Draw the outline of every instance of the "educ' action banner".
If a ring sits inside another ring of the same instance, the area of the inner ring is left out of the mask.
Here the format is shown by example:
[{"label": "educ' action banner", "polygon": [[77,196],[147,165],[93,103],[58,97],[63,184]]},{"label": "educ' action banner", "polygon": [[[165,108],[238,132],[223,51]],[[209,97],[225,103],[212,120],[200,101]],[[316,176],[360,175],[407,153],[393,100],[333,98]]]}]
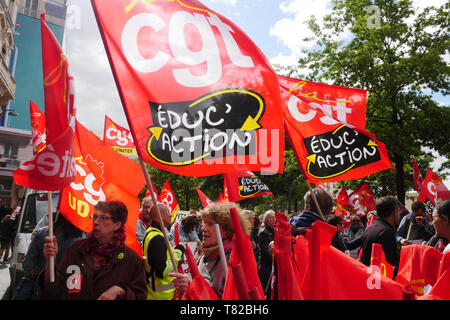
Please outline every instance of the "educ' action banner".
[{"label": "educ' action banner", "polygon": [[266,57],[247,35],[231,21],[195,0],[154,1],[91,0],[99,27],[138,153],[142,160],[158,168],[178,174],[190,176],[208,176],[226,172],[247,170],[283,173],[284,137],[280,105],[279,83],[277,76]]}]

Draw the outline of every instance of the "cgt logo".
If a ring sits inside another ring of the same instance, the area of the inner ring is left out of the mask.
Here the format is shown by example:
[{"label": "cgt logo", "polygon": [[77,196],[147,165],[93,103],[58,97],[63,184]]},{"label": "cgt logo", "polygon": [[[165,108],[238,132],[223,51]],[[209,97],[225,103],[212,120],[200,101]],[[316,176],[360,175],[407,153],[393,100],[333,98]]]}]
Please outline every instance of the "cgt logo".
[{"label": "cgt logo", "polygon": [[246,155],[253,154],[256,147],[256,130],[262,128],[259,122],[264,113],[265,107],[264,99],[257,93],[249,90],[238,88],[231,88],[206,94],[193,101],[188,101],[168,103],[161,103],[149,102],[154,126],[148,128],[150,135],[147,146],[147,152],[155,160],[160,163],[172,166],[182,166],[192,164],[199,161],[209,159],[218,159],[232,155]]},{"label": "cgt logo", "polygon": [[133,141],[132,137],[131,132],[124,130],[118,130],[120,129],[113,127],[111,127],[106,130],[106,135],[107,139],[114,141],[115,144],[122,147],[128,146]]}]

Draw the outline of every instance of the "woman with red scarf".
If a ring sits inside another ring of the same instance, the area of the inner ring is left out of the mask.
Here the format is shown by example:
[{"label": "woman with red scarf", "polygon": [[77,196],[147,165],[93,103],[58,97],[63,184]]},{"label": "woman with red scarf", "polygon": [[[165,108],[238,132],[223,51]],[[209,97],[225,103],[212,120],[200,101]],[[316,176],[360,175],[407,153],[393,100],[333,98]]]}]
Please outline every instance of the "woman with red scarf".
[{"label": "woman with red scarf", "polygon": [[93,218],[93,229],[86,239],[79,240],[71,244],[56,269],[54,282],[50,282],[49,256],[56,256],[58,249],[55,239],[46,238],[43,252],[46,258],[46,266],[39,276],[37,281],[39,298],[44,299],[89,300],[114,300],[121,299],[125,300],[146,299],[147,293],[144,262],[136,252],[125,245],[126,234],[124,228],[128,212],[126,207],[121,201],[99,201],[95,207]]}]

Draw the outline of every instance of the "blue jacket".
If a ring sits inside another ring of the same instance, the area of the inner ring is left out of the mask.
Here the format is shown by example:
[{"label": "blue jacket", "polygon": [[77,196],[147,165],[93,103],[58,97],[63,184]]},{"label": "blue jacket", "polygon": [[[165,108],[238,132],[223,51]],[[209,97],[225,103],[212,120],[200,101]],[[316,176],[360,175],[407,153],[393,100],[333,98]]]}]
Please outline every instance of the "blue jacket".
[{"label": "blue jacket", "polygon": [[432,237],[435,232],[434,228],[430,224],[425,214],[424,221],[424,226],[420,228],[416,221],[414,215],[415,214],[411,212],[403,217],[397,229],[396,238],[397,242],[400,242],[401,239],[406,239],[408,235],[408,230],[411,225],[411,231],[408,240],[414,240],[421,239],[427,241]]},{"label": "blue jacket", "polygon": [[318,215],[310,211],[304,210],[301,214],[292,218],[291,221],[292,226],[296,228],[303,228],[311,226],[316,220],[325,221]]}]

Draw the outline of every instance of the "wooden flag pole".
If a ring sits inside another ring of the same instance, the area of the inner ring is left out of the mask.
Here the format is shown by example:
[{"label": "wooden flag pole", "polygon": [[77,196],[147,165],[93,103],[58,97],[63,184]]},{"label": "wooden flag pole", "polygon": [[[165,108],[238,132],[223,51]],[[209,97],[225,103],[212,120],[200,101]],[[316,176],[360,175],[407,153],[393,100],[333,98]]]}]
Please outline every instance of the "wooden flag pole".
[{"label": "wooden flag pole", "polygon": [[[48,231],[50,239],[54,238],[53,237],[53,225],[52,204],[52,191],[48,191]],[[54,268],[55,262],[55,256],[51,255],[53,256],[48,257],[50,258],[49,263],[50,271],[49,275],[50,279],[50,282],[55,282],[55,272]]]},{"label": "wooden flag pole", "polygon": [[228,268],[227,264],[222,238],[219,226],[218,224],[214,224],[218,246],[218,248],[220,256],[220,262],[223,269],[225,276],[225,280],[227,277]]},{"label": "wooden flag pole", "polygon": [[167,235],[167,231],[165,226],[164,226],[161,214],[158,206],[158,202],[155,196],[153,191],[151,178],[144,163],[141,159],[139,156],[139,158],[140,164],[144,174],[145,179],[153,201],[155,204],[160,223],[161,229],[163,233],[166,246],[170,256],[173,267],[173,272],[178,272],[177,265],[174,258],[173,252],[171,249],[170,243]]}]

